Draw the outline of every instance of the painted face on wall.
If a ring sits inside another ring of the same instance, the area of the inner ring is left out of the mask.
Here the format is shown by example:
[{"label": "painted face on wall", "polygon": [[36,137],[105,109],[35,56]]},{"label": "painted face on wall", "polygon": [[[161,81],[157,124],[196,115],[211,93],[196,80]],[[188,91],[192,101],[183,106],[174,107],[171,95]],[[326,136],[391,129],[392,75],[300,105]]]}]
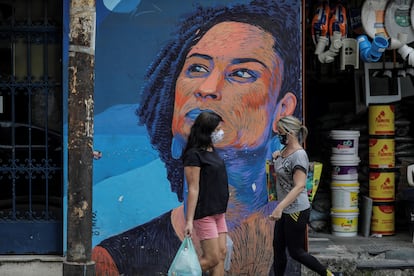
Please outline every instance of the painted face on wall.
[{"label": "painted face on wall", "polygon": [[195,119],[201,111],[209,110],[218,114],[223,118],[222,128],[226,135],[215,147],[254,148],[264,144],[270,133],[276,110],[276,101],[280,90],[283,72],[283,63],[273,50],[274,40],[272,35],[257,27],[245,23],[233,22],[223,22],[212,27],[189,52],[176,83],[175,96],[175,102],[172,127],[173,135],[187,137]]}]

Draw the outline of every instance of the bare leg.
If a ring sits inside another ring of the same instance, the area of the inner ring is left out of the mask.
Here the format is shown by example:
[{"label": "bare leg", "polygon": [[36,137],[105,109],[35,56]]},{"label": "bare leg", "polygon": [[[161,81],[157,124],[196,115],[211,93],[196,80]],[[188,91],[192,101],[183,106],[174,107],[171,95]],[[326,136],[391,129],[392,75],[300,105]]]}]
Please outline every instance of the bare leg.
[{"label": "bare leg", "polygon": [[217,265],[210,269],[210,275],[213,276],[224,276],[224,263],[227,249],[226,246],[226,237],[227,233],[220,233],[219,236],[218,240],[219,242],[219,262]]},{"label": "bare leg", "polygon": [[224,261],[226,253],[226,233],[220,233],[218,238],[209,239],[200,241],[201,246],[202,250],[202,255],[200,259],[200,264],[203,271],[209,271],[211,276],[224,276]]}]

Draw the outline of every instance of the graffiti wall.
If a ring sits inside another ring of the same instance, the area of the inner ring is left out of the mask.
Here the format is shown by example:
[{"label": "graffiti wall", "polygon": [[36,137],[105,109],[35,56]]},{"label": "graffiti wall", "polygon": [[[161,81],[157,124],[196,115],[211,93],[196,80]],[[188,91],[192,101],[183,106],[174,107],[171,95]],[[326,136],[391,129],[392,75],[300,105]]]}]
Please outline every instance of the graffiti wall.
[{"label": "graffiti wall", "polygon": [[[233,247],[229,269],[229,275],[268,275],[273,261],[272,245],[273,225],[267,218],[277,203],[267,201],[265,163],[280,144],[274,132],[275,123],[280,116],[294,114],[301,118],[302,108],[301,3],[295,0],[285,1],[262,0],[254,1],[218,0],[214,1],[126,0],[97,0],[94,149],[103,155],[94,160],[93,175],[93,258],[96,262],[97,273],[108,275],[162,275],[166,273],[183,238],[186,189],[183,179],[181,153],[192,123],[201,111],[209,110],[223,117],[224,140],[216,146],[227,167],[231,194],[226,218]],[[197,237],[193,237],[199,251]]]}]

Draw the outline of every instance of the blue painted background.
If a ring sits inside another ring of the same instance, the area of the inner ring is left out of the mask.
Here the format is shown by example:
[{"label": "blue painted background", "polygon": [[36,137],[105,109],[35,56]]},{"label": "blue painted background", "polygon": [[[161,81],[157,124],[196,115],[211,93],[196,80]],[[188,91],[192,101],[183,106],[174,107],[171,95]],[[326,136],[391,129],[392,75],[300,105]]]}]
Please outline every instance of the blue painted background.
[{"label": "blue painted background", "polygon": [[194,1],[190,0],[170,1],[121,1],[122,6],[111,11],[104,5],[106,1],[98,0],[96,4],[97,12],[95,86],[94,149],[102,151],[103,157],[99,160],[94,161],[93,186],[93,206],[95,217],[93,232],[93,246],[103,239],[145,222],[179,205],[176,194],[170,191],[170,184],[167,179],[165,166],[158,158],[158,154],[150,145],[145,127],[137,125],[138,119],[134,112],[139,103],[140,89],[143,84],[143,77],[148,66],[170,37],[182,15],[194,10],[195,4],[212,5],[227,3],[246,3],[251,1]]}]

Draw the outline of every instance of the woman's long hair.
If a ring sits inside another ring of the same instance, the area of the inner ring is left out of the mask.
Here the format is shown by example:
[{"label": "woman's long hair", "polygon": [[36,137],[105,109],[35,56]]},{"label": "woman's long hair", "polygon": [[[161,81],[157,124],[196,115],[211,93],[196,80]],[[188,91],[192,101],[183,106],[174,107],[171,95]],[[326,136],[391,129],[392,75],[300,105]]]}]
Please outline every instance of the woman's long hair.
[{"label": "woman's long hair", "polygon": [[197,117],[194,123],[191,128],[187,143],[183,153],[187,152],[188,150],[192,148],[205,149],[209,147],[213,147],[211,136],[212,133],[217,127],[222,120],[220,116],[214,113],[208,112],[201,112]]}]

